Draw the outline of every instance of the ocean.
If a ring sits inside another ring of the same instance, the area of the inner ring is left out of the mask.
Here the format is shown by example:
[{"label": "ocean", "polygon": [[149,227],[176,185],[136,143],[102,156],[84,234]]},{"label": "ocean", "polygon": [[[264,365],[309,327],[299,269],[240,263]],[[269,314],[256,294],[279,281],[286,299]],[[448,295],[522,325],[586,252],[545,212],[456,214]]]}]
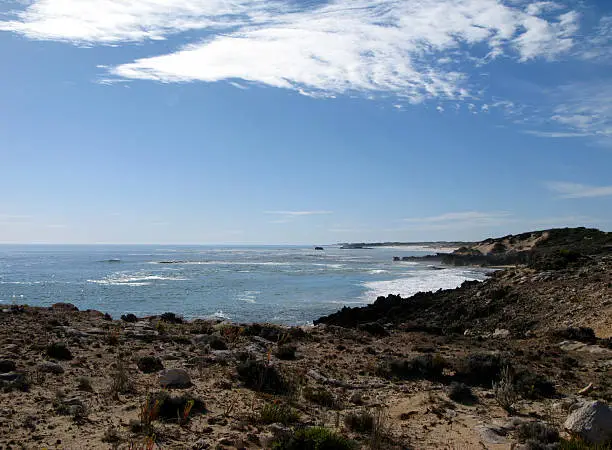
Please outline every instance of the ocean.
[{"label": "ocean", "polygon": [[219,318],[239,322],[268,322],[293,325],[311,324],[314,319],[336,311],[344,306],[360,306],[373,302],[379,295],[396,294],[408,296],[417,292],[457,287],[465,280],[485,279],[487,271],[474,268],[440,268],[428,263],[393,261],[393,256],[421,256],[432,252],[417,247],[358,249],[327,247],[322,252],[311,247],[287,246],[227,247],[217,246],[131,246],[109,245],[84,246],[34,245],[0,245],[0,306],[14,303],[45,306],[58,302],[71,302],[81,309],[95,309],[119,318],[121,314],[130,313],[142,316],[173,312],[188,318]]}]

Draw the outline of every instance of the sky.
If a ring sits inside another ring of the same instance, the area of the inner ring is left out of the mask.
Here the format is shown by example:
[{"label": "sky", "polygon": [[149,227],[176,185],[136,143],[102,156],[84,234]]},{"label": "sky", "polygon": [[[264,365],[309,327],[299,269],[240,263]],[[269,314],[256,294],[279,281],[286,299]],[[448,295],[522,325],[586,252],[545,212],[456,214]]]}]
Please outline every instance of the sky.
[{"label": "sky", "polygon": [[608,0],[553,1],[493,0],[18,0],[2,2],[0,11],[0,243],[320,244],[371,241],[473,240],[550,227],[587,226],[612,231],[612,3]]}]

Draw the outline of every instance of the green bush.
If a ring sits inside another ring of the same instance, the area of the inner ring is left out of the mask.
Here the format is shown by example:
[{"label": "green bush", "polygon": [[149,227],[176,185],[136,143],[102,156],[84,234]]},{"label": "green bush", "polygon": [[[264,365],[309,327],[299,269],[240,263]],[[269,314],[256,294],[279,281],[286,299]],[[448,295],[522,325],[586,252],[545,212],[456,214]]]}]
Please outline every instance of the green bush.
[{"label": "green bush", "polygon": [[312,427],[297,430],[273,442],[272,448],[278,450],[352,450],[356,449],[356,443],[333,431],[322,427]]},{"label": "green bush", "polygon": [[296,422],[299,417],[296,411],[288,405],[276,403],[265,404],[260,412],[259,421],[265,424],[280,423],[284,425],[288,425]]}]

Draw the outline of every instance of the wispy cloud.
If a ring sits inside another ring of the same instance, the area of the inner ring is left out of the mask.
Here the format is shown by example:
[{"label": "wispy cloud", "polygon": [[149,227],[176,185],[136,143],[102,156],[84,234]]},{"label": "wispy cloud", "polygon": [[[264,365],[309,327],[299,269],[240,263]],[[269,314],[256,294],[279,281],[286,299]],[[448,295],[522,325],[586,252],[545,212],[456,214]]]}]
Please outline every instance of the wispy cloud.
[{"label": "wispy cloud", "polygon": [[557,194],[562,198],[584,198],[597,197],[612,196],[612,186],[591,186],[577,183],[567,182],[549,182],[545,184],[548,189]]},{"label": "wispy cloud", "polygon": [[[65,41],[79,45],[117,45],[125,43],[160,40],[185,32],[201,32],[205,39],[187,45],[172,53],[145,58],[110,68],[111,75],[123,79],[140,79],[170,82],[234,80],[238,79],[297,91],[307,95],[330,96],[349,93],[390,94],[414,103],[430,99],[461,100],[476,96],[471,86],[477,81],[470,78],[468,66],[475,67],[502,56],[521,62],[537,59],[552,60],[576,50],[580,34],[580,14],[575,10],[553,2],[541,2],[485,0],[334,0],[320,4],[262,0],[132,0],[83,0],[68,2],[64,0],[33,0],[25,9],[16,11],[0,24],[0,29],[22,34],[32,39]],[[583,39],[581,52],[586,52],[590,45]],[[607,30],[602,24],[597,30],[598,36]]]},{"label": "wispy cloud", "polygon": [[468,211],[464,212],[451,212],[435,216],[421,217],[415,217],[402,219],[404,222],[422,224],[427,224],[453,222],[463,222],[468,221],[474,223],[479,223],[484,224],[505,219],[511,215],[509,212],[501,211],[489,212]]},{"label": "wispy cloud", "polygon": [[0,214],[0,224],[17,224],[28,223],[32,221],[34,217],[27,215],[4,214]]},{"label": "wispy cloud", "polygon": [[309,216],[314,215],[319,215],[332,214],[332,211],[322,210],[304,210],[300,211],[266,211],[266,214],[273,214],[286,216],[291,217]]}]

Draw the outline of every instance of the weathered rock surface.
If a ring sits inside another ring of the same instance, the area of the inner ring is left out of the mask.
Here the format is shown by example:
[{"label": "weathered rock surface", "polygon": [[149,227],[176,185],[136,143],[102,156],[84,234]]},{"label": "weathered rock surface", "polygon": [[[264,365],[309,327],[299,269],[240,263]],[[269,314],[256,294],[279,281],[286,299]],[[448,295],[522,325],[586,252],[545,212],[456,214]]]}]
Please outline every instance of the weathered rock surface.
[{"label": "weathered rock surface", "polygon": [[589,443],[596,444],[602,444],[612,442],[612,409],[606,404],[600,401],[591,402],[580,404],[571,412],[564,424],[565,429],[572,434],[577,436]]},{"label": "weathered rock surface", "polygon": [[159,381],[161,386],[167,388],[185,388],[191,386],[192,382],[190,377],[187,371],[183,369],[166,369],[160,373]]}]

